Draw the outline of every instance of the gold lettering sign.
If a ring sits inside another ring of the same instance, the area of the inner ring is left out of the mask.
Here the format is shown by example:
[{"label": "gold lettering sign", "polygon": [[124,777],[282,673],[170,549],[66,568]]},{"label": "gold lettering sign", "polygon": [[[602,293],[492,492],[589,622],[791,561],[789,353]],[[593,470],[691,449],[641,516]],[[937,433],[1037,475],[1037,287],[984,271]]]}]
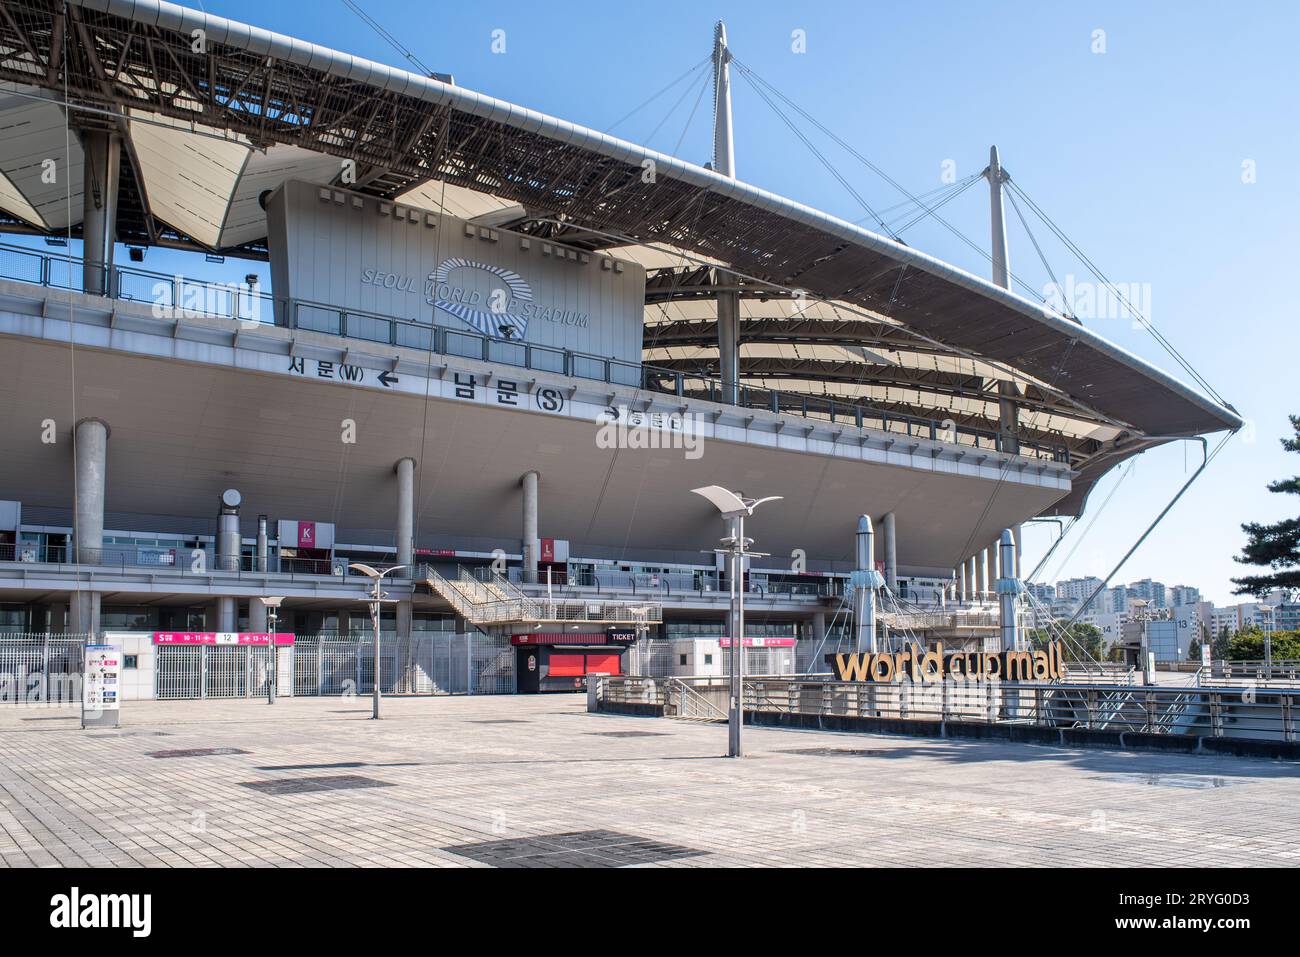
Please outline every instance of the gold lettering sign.
[{"label": "gold lettering sign", "polygon": [[934,650],[918,653],[908,651],[899,653],[837,653],[831,659],[835,680],[857,682],[873,681],[882,683],[899,680],[906,674],[914,683],[940,681],[949,676],[978,680],[997,677],[1006,680],[1029,681],[1049,681],[1063,679],[1061,648],[1058,642],[1050,642],[1044,650],[992,653],[945,653],[941,642]]}]

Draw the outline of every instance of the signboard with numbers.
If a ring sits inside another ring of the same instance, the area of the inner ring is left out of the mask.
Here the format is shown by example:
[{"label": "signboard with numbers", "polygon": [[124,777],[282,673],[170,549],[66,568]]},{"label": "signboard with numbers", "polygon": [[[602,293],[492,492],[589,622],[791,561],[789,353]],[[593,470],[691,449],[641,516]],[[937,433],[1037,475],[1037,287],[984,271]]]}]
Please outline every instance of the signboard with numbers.
[{"label": "signboard with numbers", "polygon": [[82,697],[82,727],[117,727],[119,723],[121,684],[121,646],[109,644],[86,644],[84,650]]}]

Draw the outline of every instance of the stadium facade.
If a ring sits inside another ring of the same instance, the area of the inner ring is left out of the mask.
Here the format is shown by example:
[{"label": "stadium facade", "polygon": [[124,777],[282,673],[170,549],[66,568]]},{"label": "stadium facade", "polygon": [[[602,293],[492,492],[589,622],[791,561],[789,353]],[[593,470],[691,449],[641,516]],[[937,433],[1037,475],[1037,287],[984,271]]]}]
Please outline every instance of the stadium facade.
[{"label": "stadium facade", "polygon": [[[80,239],[82,256],[5,245],[0,251],[0,602],[7,631],[80,635],[127,631],[152,636],[139,653],[154,671],[135,691],[147,697],[221,640],[252,661],[255,645],[234,636],[269,632],[263,596],[283,597],[278,628],[299,638],[286,680],[322,689],[326,638],[367,632],[367,581],[351,564],[397,562],[383,619],[394,644],[380,681],[394,688],[571,688],[590,670],[704,673],[722,666],[728,591],[716,511],[689,492],[707,484],[781,497],[751,522],[762,551],[742,580],[752,624],[743,637],[756,671],[802,666],[852,633],[851,587],[880,572],[880,625],[992,651],[1004,648],[997,582],[1018,577],[1018,557],[997,544],[1032,518],[1079,514],[1093,485],[1119,462],[1159,443],[1240,427],[1238,415],[1071,319],[1011,292],[1000,201],[1005,174],[991,155],[993,281],[737,179],[731,144],[729,52],[721,27],[714,43],[715,153],[708,169],[459,87],[178,6],[146,0],[0,1],[0,231]],[[273,288],[197,282],[115,261],[115,243],[269,260]],[[876,531],[869,569],[855,553],[859,515]],[[443,647],[445,681],[417,663]]]}]

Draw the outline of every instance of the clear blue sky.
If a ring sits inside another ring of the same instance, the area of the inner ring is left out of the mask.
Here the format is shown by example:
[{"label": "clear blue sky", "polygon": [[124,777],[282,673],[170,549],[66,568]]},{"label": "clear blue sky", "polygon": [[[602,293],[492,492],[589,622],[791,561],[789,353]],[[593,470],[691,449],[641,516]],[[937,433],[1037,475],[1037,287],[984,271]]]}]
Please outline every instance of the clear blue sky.
[{"label": "clear blue sky", "polygon": [[[1300,56],[1300,5],[1287,1],[1246,3],[839,2],[810,4],[661,2],[571,6],[533,2],[433,3],[364,0],[362,6],[433,70],[454,73],[458,84],[602,130],[709,54],[714,20],[724,18],[735,55],[916,194],[935,188],[949,159],[959,178],[980,171],[994,142],[1012,176],[1115,282],[1148,284],[1151,320],[1249,422],[1115,580],[1146,578],[1197,585],[1215,601],[1228,601],[1242,522],[1294,515],[1296,503],[1265,491],[1265,482],[1300,470],[1300,458],[1280,450],[1288,412],[1300,413],[1296,370],[1300,341],[1293,284],[1300,245]],[[856,221],[867,215],[741,78],[735,88],[737,174],[746,181]],[[1046,579],[1106,572],[1194,467],[1197,453],[1178,446],[1144,454],[1063,568],[1068,541],[1047,569]],[[206,11],[402,66],[399,54],[338,0],[306,3],[203,0]],[[709,158],[709,95],[687,128],[695,88],[669,116],[682,84],[612,131],[626,138],[703,163]],[[989,264],[934,222],[923,222],[903,236],[910,244],[985,276]],[[807,132],[874,208],[891,207],[904,197],[820,135]],[[988,242],[987,189],[978,184],[944,209],[945,217],[984,248]],[[1173,360],[1126,318],[1089,320],[1096,330],[1172,372]],[[1010,210],[1012,270],[1039,289],[1049,280]],[[1057,244],[1043,243],[1058,277],[1092,278]],[[1054,531],[1039,525],[1027,534],[1027,561],[1034,564]],[[791,52],[791,32],[805,31],[807,53]],[[168,254],[154,250],[147,267],[170,270]],[[1116,479],[1114,473],[1092,496],[1093,513]],[[505,30],[505,53],[492,53],[493,30]],[[1105,53],[1093,53],[1096,30],[1105,30]],[[1243,183],[1245,161],[1253,161],[1256,182]]]}]

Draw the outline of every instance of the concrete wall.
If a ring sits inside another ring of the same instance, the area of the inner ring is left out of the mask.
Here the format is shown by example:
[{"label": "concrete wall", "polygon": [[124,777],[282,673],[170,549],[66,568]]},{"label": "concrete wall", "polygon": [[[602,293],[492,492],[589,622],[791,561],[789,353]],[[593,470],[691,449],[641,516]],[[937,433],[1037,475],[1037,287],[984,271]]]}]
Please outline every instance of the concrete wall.
[{"label": "concrete wall", "polygon": [[[499,316],[518,316],[527,320],[520,341],[636,363],[641,362],[645,272],[640,265],[595,254],[573,254],[552,244],[507,231],[475,227],[462,220],[353,193],[289,180],[269,198],[267,206],[273,294],[427,323],[431,316],[438,325],[461,331],[480,331],[454,309],[459,306],[491,319],[492,335],[499,335]],[[503,311],[494,312],[488,300],[500,289],[509,297]],[[432,281],[440,264],[448,271],[442,287]],[[453,310],[435,308],[434,302],[452,302]],[[444,285],[447,297],[437,295]]]},{"label": "concrete wall", "polygon": [[[116,632],[106,632],[103,640],[107,643],[121,645],[124,663],[121,673],[121,701],[142,700],[152,700],[155,696],[156,649],[152,641],[152,633]],[[132,669],[125,668],[125,658],[129,655],[136,655],[137,667]]]}]

